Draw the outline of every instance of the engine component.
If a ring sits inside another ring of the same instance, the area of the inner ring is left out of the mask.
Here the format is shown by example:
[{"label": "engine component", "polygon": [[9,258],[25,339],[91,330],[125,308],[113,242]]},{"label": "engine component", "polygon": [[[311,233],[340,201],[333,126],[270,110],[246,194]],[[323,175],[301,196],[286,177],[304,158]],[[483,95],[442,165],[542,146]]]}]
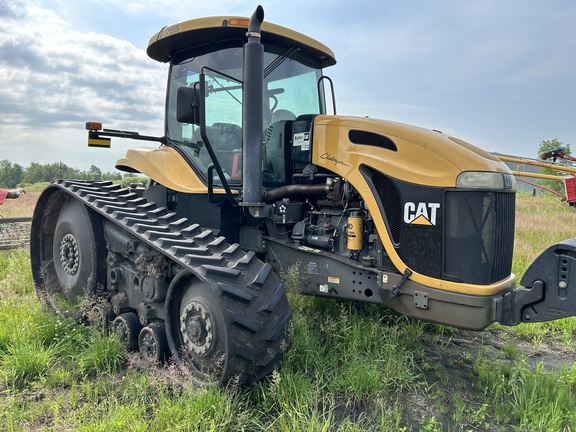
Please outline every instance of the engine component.
[{"label": "engine component", "polygon": [[347,246],[349,250],[353,251],[357,251],[362,250],[363,244],[363,220],[362,213],[358,211],[353,211],[348,219],[347,242]]}]

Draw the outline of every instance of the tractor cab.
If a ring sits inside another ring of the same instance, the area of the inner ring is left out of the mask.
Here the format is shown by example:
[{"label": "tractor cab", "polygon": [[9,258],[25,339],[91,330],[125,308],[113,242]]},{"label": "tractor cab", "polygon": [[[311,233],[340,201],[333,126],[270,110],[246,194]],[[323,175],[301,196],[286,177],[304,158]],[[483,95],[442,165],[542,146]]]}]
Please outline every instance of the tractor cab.
[{"label": "tractor cab", "polygon": [[[245,86],[243,80],[245,44],[248,20],[224,18],[196,19],[177,25],[172,34],[168,28],[152,38],[148,50],[150,57],[170,61],[170,67],[166,108],[166,144],[179,152],[204,182],[208,182],[210,167],[216,163],[209,154],[211,147],[227,182],[232,188],[242,186],[242,164],[243,126],[248,120],[243,105]],[[324,87],[322,83],[322,67],[336,63],[333,54],[327,47],[303,35],[270,23],[262,25],[263,69],[261,116],[263,149],[262,180],[264,186],[280,186],[289,183],[293,173],[306,165],[310,158],[309,137],[310,123],[315,115],[325,113]],[[247,116],[252,117],[259,110],[250,110]],[[214,182],[219,183],[219,177],[213,172]],[[205,137],[201,133],[203,121],[205,129]],[[202,108],[201,119],[197,110],[198,106]],[[257,103],[249,95],[251,104]]]},{"label": "tractor cab", "polygon": [[[169,84],[167,126],[167,142],[179,150],[200,173],[205,173],[212,162],[200,133],[199,125],[179,121],[177,113],[179,89],[192,87],[200,81],[200,73],[204,68],[207,91],[204,98],[207,136],[231,185],[241,183],[242,117],[242,79],[243,47],[225,47],[197,57],[187,52],[176,58],[171,68]],[[324,113],[324,97],[318,86],[321,71],[289,59],[285,55],[266,52],[264,58],[267,67],[265,73],[262,123],[264,128],[265,156],[264,177],[265,183],[285,183],[288,169],[285,165],[286,140],[292,136],[290,128],[298,116]]]}]

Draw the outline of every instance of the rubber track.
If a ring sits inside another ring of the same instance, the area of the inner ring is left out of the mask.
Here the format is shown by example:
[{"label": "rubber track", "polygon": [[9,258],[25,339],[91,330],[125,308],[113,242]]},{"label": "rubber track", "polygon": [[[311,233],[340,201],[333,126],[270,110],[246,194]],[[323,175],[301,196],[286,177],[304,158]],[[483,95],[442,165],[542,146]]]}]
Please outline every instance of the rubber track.
[{"label": "rubber track", "polygon": [[[147,200],[128,190],[110,182],[96,182],[65,180],[59,180],[52,184],[66,191],[140,240],[198,276],[205,281],[215,278],[231,281],[238,281],[244,273],[252,273],[247,269],[256,263],[264,264],[256,258],[253,252],[244,252],[238,244],[229,245],[224,237],[217,237],[208,229],[202,229],[198,224],[192,223],[185,218],[179,218],[176,214]],[[267,265],[258,272],[251,285],[262,286],[271,268]],[[248,294],[239,289],[237,296],[242,297]]]},{"label": "rubber track", "polygon": [[[216,284],[219,297],[229,300],[228,318],[232,327],[251,335],[258,333],[257,339],[268,346],[269,355],[260,356],[257,349],[251,352],[239,346],[233,349],[233,356],[244,358],[254,364],[246,370],[246,361],[237,372],[245,376],[246,382],[257,380],[270,373],[282,361],[281,345],[288,340],[283,337],[291,316],[283,287],[269,265],[259,260],[253,252],[244,252],[238,244],[229,244],[223,236],[216,237],[210,229],[202,229],[199,225],[177,215],[112,182],[97,182],[66,180],[58,180],[50,185],[66,191],[100,214],[154,249],[188,270],[205,282]],[[257,321],[245,315],[243,308],[249,305],[262,317],[271,316],[271,322]],[[269,295],[258,296],[255,291],[268,290]],[[254,302],[254,297],[262,297]]]}]

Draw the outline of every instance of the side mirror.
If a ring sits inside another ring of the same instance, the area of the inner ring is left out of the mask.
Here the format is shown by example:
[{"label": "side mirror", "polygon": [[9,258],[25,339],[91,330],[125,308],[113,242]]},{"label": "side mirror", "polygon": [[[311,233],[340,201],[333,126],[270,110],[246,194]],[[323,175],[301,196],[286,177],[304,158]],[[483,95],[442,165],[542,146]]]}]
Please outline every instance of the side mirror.
[{"label": "side mirror", "polygon": [[201,101],[199,89],[195,86],[191,87],[179,87],[177,90],[177,104],[176,117],[178,122],[191,124],[200,125],[200,105]]}]

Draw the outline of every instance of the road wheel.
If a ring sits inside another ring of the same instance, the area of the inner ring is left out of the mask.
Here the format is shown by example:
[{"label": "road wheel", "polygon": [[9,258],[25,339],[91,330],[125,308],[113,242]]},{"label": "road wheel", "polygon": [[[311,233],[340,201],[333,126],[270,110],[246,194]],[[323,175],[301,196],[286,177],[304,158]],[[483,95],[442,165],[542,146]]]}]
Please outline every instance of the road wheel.
[{"label": "road wheel", "polygon": [[141,325],[137,315],[131,312],[121,314],[115,318],[111,325],[112,332],[118,336],[121,342],[125,344],[127,350],[134,351],[138,349],[138,339],[141,328]]},{"label": "road wheel", "polygon": [[110,304],[101,302],[94,305],[92,307],[87,313],[87,321],[89,325],[95,329],[101,334],[106,334],[109,328],[110,322],[113,315]]},{"label": "road wheel", "polygon": [[141,329],[138,340],[139,349],[142,359],[149,364],[154,365],[161,363],[165,360],[168,349],[164,324],[159,322],[153,322]]}]

